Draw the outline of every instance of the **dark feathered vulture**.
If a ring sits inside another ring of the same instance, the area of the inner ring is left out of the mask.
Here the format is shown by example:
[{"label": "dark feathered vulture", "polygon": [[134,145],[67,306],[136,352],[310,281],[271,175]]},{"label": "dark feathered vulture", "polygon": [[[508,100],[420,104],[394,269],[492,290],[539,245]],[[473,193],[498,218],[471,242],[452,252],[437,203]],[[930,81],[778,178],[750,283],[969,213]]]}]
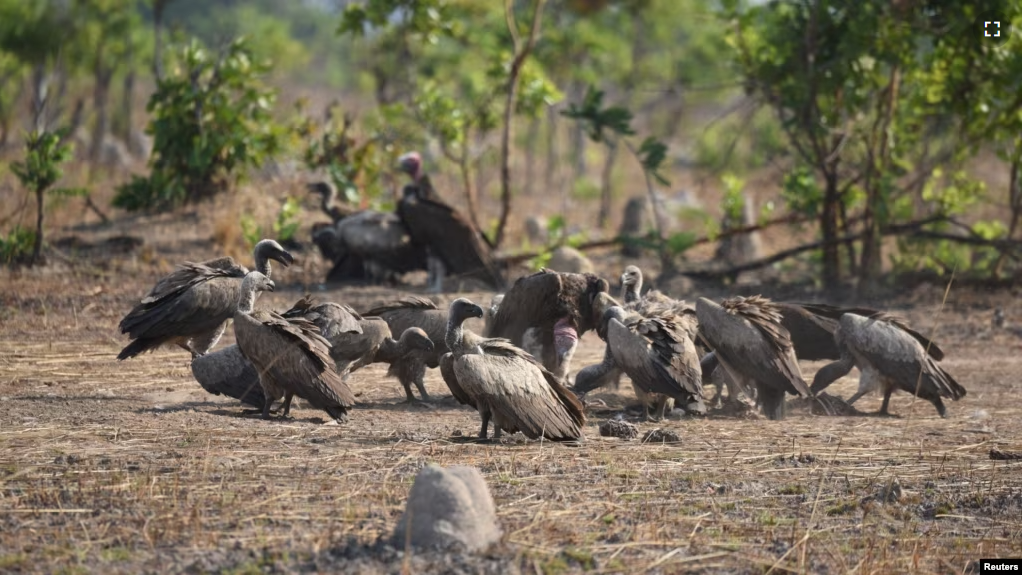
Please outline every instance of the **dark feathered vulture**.
[{"label": "dark feathered vulture", "polygon": [[[518,279],[510,289],[504,294],[487,336],[505,338],[530,352],[550,371],[561,376],[566,376],[570,368],[570,356],[565,353],[564,347],[573,345],[584,333],[594,328],[601,318],[594,315],[592,304],[597,294],[606,293],[609,287],[606,281],[592,274],[559,273],[545,270]],[[555,326],[561,331],[561,337],[555,341]],[[569,329],[574,332],[574,342],[567,333]]]},{"label": "dark feathered vulture", "polygon": [[483,316],[483,309],[465,299],[460,298],[451,304],[446,339],[450,352],[441,359],[442,375],[458,401],[475,406],[483,419],[479,438],[486,438],[489,421],[493,419],[496,439],[503,432],[513,433],[519,431],[532,439],[544,437],[550,440],[577,440],[582,437],[581,428],[585,421],[584,410],[577,397],[563,385],[562,381],[545,369],[529,354],[504,339],[481,338],[465,330],[462,325],[467,318]]},{"label": "dark feathered vulture", "polygon": [[841,316],[835,337],[841,356],[839,360],[820,369],[815,377],[812,388],[813,393],[819,393],[834,381],[848,373],[854,365],[860,369],[859,390],[847,401],[851,405],[867,392],[881,388],[884,396],[879,414],[888,415],[889,400],[895,388],[906,391],[932,403],[941,417],[946,417],[946,409],[941,398],[949,398],[955,402],[966,395],[966,390],[928,354],[916,336],[906,330],[905,322],[883,314],[875,314],[871,317],[848,313]]},{"label": "dark feathered vulture", "polygon": [[631,380],[637,396],[644,406],[646,418],[650,420],[649,405],[654,402],[657,407],[657,420],[662,419],[666,411],[676,402],[690,411],[697,412],[702,404],[702,389],[699,359],[694,344],[680,324],[681,318],[669,313],[647,316],[626,312],[622,307],[612,306],[605,313],[606,352],[602,363],[582,369],[576,377],[575,392],[583,393],[603,383],[611,371],[623,371]]},{"label": "dark feathered vulture", "polygon": [[340,202],[338,193],[336,188],[332,183],[324,181],[309,183],[305,186],[310,192],[321,196],[321,208],[331,219],[334,224],[343,219],[356,213],[358,210]]},{"label": "dark feathered vulture", "polygon": [[696,305],[700,335],[714,351],[717,359],[727,372],[733,382],[745,390],[756,389],[757,399],[762,406],[764,414],[771,419],[783,419],[784,413],[785,393],[810,396],[809,388],[803,378],[793,349],[788,331],[782,326],[780,312],[772,302],[759,296],[747,297],[736,297],[726,300],[719,305],[705,298],[698,298]]},{"label": "dark feathered vulture", "polygon": [[392,334],[402,334],[412,328],[421,329],[433,343],[432,350],[412,350],[397,360],[391,363],[387,374],[397,378],[405,390],[409,402],[413,399],[411,387],[414,383],[424,401],[429,398],[424,385],[424,377],[427,368],[437,368],[441,357],[448,352],[445,340],[447,325],[447,311],[438,309],[436,305],[428,299],[414,296],[410,296],[375,307],[362,315],[368,317],[380,317],[386,322]]},{"label": "dark feathered vulture", "polygon": [[253,309],[256,291],[273,291],[273,282],[258,272],[251,272],[244,278],[239,303],[234,316],[234,328],[238,346],[242,353],[256,368],[264,394],[263,417],[268,419],[272,401],[285,396],[283,416],[287,416],[293,396],[298,396],[317,408],[325,411],[338,422],[346,420],[347,410],[353,407],[355,402],[352,392],[334,369],[329,353],[331,344],[320,334],[318,326],[303,318],[285,318],[273,312]]},{"label": "dark feathered vulture", "polygon": [[491,255],[489,247],[471,221],[440,198],[422,169],[421,159],[418,153],[413,152],[401,156],[400,168],[409,175],[412,181],[404,187],[397,209],[397,213],[415,244],[426,246],[431,290],[438,291],[442,288],[442,280],[447,274],[475,278],[497,289],[504,288],[503,276]]},{"label": "dark feathered vulture", "polygon": [[[348,306],[329,302],[318,304],[308,295],[282,315],[286,318],[304,318],[318,326],[322,334],[331,344],[330,354],[336,365],[337,372],[346,376],[371,363],[386,363],[390,365],[417,351],[428,352],[434,349],[432,341],[421,328],[410,327],[403,331],[398,340],[393,339],[388,325],[382,318],[361,316]],[[358,332],[342,330],[342,322],[356,322],[360,329]],[[406,393],[411,400],[411,390],[406,388]]]},{"label": "dark feathered vulture", "polygon": [[[191,353],[193,358],[206,353],[214,347],[226,329],[226,323],[233,315],[239,300],[242,280],[248,270],[228,256],[200,263],[186,263],[167,276],[159,280],[153,288],[119,323],[120,332],[128,334],[133,341],[120,352],[118,359],[123,360],[165,345],[177,345]],[[254,252],[256,270],[269,278],[271,270],[269,260],[275,260],[288,267],[295,259],[274,240],[265,239],[256,244]]]}]

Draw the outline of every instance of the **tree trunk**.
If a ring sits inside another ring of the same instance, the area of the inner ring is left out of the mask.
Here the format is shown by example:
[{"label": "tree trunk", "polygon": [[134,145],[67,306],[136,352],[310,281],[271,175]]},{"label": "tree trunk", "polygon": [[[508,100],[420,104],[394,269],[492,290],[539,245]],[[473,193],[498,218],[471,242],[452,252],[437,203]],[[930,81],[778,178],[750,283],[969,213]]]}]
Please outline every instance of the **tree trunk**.
[{"label": "tree trunk", "polygon": [[134,97],[136,80],[135,55],[135,48],[134,43],[129,41],[125,64],[127,70],[123,82],[122,107],[120,121],[122,138],[132,153],[138,153],[138,150],[132,150],[132,142]]},{"label": "tree trunk", "polygon": [[541,120],[539,114],[530,120],[529,126],[526,139],[526,153],[524,194],[531,198],[535,193],[536,166],[538,153]]},{"label": "tree trunk", "polygon": [[838,215],[838,206],[840,199],[836,172],[827,171],[824,175],[826,184],[825,189],[824,202],[820,216],[820,223],[824,244],[822,248],[823,256],[823,279],[824,287],[830,289],[836,288],[840,281],[840,257],[838,240],[839,236]]},{"label": "tree trunk", "polygon": [[108,95],[113,73],[104,64],[104,46],[102,42],[96,48],[94,72],[95,81],[94,85],[93,104],[96,115],[96,119],[92,135],[90,150],[90,159],[94,165],[100,164],[104,139],[109,131]]},{"label": "tree trunk", "polygon": [[[1011,212],[1006,240],[1012,240],[1016,233],[1022,212],[1022,184],[1020,180],[1022,168],[1022,141],[1016,143],[1016,148],[1010,168],[1008,199]],[[1007,250],[1001,250],[993,270],[994,278],[1000,278],[1002,274],[1003,264],[1007,254]]]},{"label": "tree trunk", "polygon": [[153,64],[153,73],[157,82],[163,79],[162,44],[162,25],[163,13],[166,6],[171,0],[153,0],[153,19],[154,41]]},{"label": "tree trunk", "polygon": [[882,273],[882,228],[886,225],[888,205],[887,191],[881,189],[887,185],[884,176],[890,164],[891,151],[888,142],[887,132],[891,125],[898,96],[900,79],[900,69],[896,66],[890,71],[889,82],[877,107],[877,116],[870,138],[867,161],[866,183],[867,201],[864,217],[864,234],[860,268],[860,289],[873,290]]},{"label": "tree trunk", "polygon": [[33,250],[32,264],[41,264],[41,253],[43,238],[44,197],[44,192],[41,188],[36,190],[37,210],[37,218],[36,235]]},{"label": "tree trunk", "polygon": [[607,224],[612,208],[612,180],[613,170],[618,151],[618,145],[616,139],[607,139],[607,151],[601,179],[601,201],[597,221],[597,227],[603,229]]},{"label": "tree trunk", "polygon": [[544,182],[544,191],[548,192],[555,189],[555,181],[557,172],[559,144],[558,135],[558,125],[557,121],[558,113],[553,106],[547,108],[547,149]]},{"label": "tree trunk", "polygon": [[33,86],[34,90],[32,104],[32,108],[34,129],[41,132],[45,129],[45,110],[49,95],[48,77],[45,64],[37,64],[33,70]]}]

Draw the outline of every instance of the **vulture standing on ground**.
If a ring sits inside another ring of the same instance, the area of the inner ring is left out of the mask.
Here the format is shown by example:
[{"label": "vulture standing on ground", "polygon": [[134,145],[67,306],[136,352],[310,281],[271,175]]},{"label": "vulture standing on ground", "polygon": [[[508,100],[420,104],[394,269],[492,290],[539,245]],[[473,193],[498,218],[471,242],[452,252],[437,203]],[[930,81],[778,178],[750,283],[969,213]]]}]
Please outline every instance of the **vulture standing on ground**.
[{"label": "vulture standing on ground", "polygon": [[938,365],[935,358],[907,328],[905,322],[882,313],[867,317],[849,312],[841,316],[835,336],[841,359],[824,367],[817,372],[812,387],[813,394],[819,393],[837,379],[849,373],[854,365],[861,370],[858,391],[847,402],[852,404],[869,391],[882,389],[884,397],[879,413],[887,417],[890,397],[895,389],[901,389],[931,402],[941,417],[947,417],[942,397],[956,401],[966,395],[966,390],[947,372]]},{"label": "vulture standing on ground", "polygon": [[781,324],[781,313],[772,302],[760,296],[730,298],[719,305],[705,298],[698,298],[696,306],[700,335],[715,352],[715,356],[732,380],[744,390],[756,389],[758,401],[768,419],[777,420],[784,418],[785,392],[802,396],[810,396],[810,390],[803,378],[793,349],[789,333]]},{"label": "vulture standing on ground", "polygon": [[[435,347],[427,334],[420,328],[410,327],[403,331],[399,339],[395,341],[387,324],[382,318],[361,316],[348,306],[330,302],[318,304],[308,295],[282,315],[286,318],[303,318],[319,327],[321,333],[331,344],[330,355],[336,364],[336,370],[345,377],[370,363],[383,363],[392,364],[417,351],[430,352]],[[357,333],[341,329],[354,320],[361,330]],[[406,389],[406,394],[412,399],[410,389]],[[420,394],[425,391],[420,387]]]},{"label": "vulture standing on ground", "polygon": [[428,176],[423,172],[421,157],[417,152],[410,152],[399,159],[399,168],[410,176],[412,182],[404,187],[397,209],[397,213],[411,237],[412,242],[425,246],[427,253],[427,267],[430,278],[430,290],[441,291],[443,278],[448,275],[469,276],[477,279],[496,289],[504,288],[504,279],[491,255],[491,249],[472,222],[457,210],[445,203],[435,191]]},{"label": "vulture standing on ground", "polygon": [[[257,370],[243,355],[237,344],[235,344],[193,359],[191,366],[193,375],[203,388],[214,395],[222,394],[239,400],[244,403],[261,409],[264,405],[265,401]],[[347,313],[348,308],[335,304],[323,304],[318,326],[322,335],[361,334],[362,329],[356,316]]]},{"label": "vulture standing on ground", "polygon": [[594,315],[592,304],[597,294],[608,292],[608,283],[594,274],[558,273],[544,269],[537,273],[518,279],[504,295],[491,324],[487,336],[505,338],[530,352],[549,370],[560,378],[566,378],[569,371],[572,353],[579,337],[596,326],[600,319]]},{"label": "vulture standing on ground", "polygon": [[[117,356],[120,361],[165,345],[175,344],[190,352],[194,358],[205,354],[214,347],[226,329],[226,323],[233,315],[239,301],[242,280],[249,270],[228,256],[199,263],[187,262],[172,273],[160,279],[152,289],[119,323],[120,333],[127,333],[132,340]],[[270,260],[276,260],[286,267],[294,262],[294,257],[273,240],[265,239],[255,245],[254,256],[256,270],[267,277],[271,274]]]},{"label": "vulture standing on ground", "polygon": [[451,351],[441,359],[442,375],[457,400],[477,408],[483,421],[479,437],[485,440],[490,419],[494,422],[494,438],[499,438],[502,432],[512,433],[520,431],[532,440],[541,437],[556,441],[582,439],[581,428],[585,421],[584,410],[576,396],[564,386],[560,380],[544,368],[529,354],[504,339],[496,338],[482,338],[465,330],[462,325],[467,318],[483,316],[483,309],[464,298],[459,298],[450,305],[446,342]]},{"label": "vulture standing on ground", "polygon": [[703,412],[701,374],[698,355],[693,342],[680,324],[682,319],[667,312],[647,317],[612,305],[605,313],[605,339],[607,343],[603,363],[583,368],[576,377],[575,392],[583,393],[604,383],[608,375],[614,372],[624,372],[631,380],[637,396],[643,405],[646,419],[651,420],[649,405],[654,402],[657,407],[656,420],[662,420],[665,414],[676,402],[685,407],[687,412]]},{"label": "vulture standing on ground", "polygon": [[[402,274],[416,270],[421,270],[426,259],[425,246],[412,241],[406,228],[397,214],[372,210],[364,210],[345,214],[332,205],[333,214],[343,215],[332,224],[320,227],[313,232],[313,242],[317,244],[324,256],[334,262],[334,267],[328,275],[328,279],[339,281],[366,280],[376,283],[392,281]],[[311,191],[331,198],[336,195],[334,187],[325,181],[308,186]],[[327,206],[328,202],[324,200],[324,210],[331,213]]]},{"label": "vulture standing on ground", "polygon": [[412,328],[421,329],[432,342],[433,346],[431,350],[412,350],[402,357],[390,364],[388,375],[397,378],[405,389],[408,402],[414,400],[411,390],[411,384],[415,385],[424,401],[430,399],[424,387],[424,379],[426,368],[437,368],[441,357],[449,351],[446,345],[447,312],[439,309],[432,301],[421,297],[411,296],[378,306],[364,313],[363,316],[383,318],[392,334],[402,334]]},{"label": "vulture standing on ground", "polygon": [[346,420],[347,410],[355,405],[354,397],[348,386],[334,370],[330,356],[330,343],[321,335],[316,325],[303,318],[287,319],[273,312],[253,309],[257,291],[273,291],[274,285],[268,278],[257,272],[250,272],[244,279],[234,319],[234,328],[238,346],[242,353],[256,368],[265,397],[262,413],[263,419],[268,418],[272,401],[285,396],[283,416],[288,416],[292,398],[296,395],[307,401],[314,407],[325,411],[338,423]]}]

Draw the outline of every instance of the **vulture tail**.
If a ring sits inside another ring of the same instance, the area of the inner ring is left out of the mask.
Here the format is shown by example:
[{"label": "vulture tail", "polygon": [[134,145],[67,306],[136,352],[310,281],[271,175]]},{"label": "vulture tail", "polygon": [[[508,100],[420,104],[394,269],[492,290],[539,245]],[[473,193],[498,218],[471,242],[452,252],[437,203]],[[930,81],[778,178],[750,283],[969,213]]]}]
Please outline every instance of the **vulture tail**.
[{"label": "vulture tail", "polygon": [[159,346],[161,342],[157,339],[145,338],[140,338],[133,341],[129,344],[118,354],[117,359],[122,360],[132,358],[140,354],[151,350]]}]

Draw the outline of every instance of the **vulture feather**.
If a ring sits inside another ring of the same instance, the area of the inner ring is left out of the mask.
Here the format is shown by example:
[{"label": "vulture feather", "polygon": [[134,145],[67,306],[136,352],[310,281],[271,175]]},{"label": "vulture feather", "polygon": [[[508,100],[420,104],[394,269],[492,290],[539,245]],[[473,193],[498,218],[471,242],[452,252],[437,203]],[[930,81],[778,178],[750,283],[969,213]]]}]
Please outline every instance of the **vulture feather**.
[{"label": "vulture feather", "polygon": [[392,334],[402,334],[411,328],[421,329],[432,342],[434,347],[430,350],[411,350],[406,355],[390,364],[388,375],[397,378],[405,390],[409,401],[413,399],[411,388],[413,384],[418,389],[423,400],[429,399],[424,384],[425,369],[438,367],[442,356],[448,352],[445,340],[447,325],[447,312],[439,309],[433,302],[428,299],[415,296],[410,296],[378,306],[364,313],[363,316],[383,318]]},{"label": "vulture feather", "polygon": [[946,409],[941,398],[949,398],[955,402],[966,395],[966,390],[946,371],[937,362],[920,341],[918,334],[910,331],[902,320],[883,314],[874,314],[871,318],[849,312],[841,316],[835,337],[841,356],[839,360],[820,369],[813,382],[812,391],[818,393],[856,366],[860,369],[859,389],[847,403],[852,404],[869,391],[882,389],[884,396],[879,414],[888,416],[889,400],[894,390],[899,389],[911,393],[932,403],[941,417],[946,417]]},{"label": "vulture feather", "polygon": [[584,410],[577,398],[561,381],[537,362],[535,358],[506,340],[498,338],[481,338],[465,330],[462,325],[467,318],[483,316],[483,309],[462,297],[450,304],[446,341],[450,351],[441,361],[442,374],[455,397],[461,402],[476,407],[482,418],[481,438],[486,438],[490,418],[494,421],[494,437],[498,438],[502,432],[512,433],[520,431],[532,440],[541,437],[557,441],[582,439],[581,428],[585,421]]},{"label": "vulture feather", "polygon": [[[148,294],[120,321],[119,330],[128,335],[133,340],[117,355],[120,361],[165,345],[177,345],[191,353],[193,358],[205,354],[214,347],[226,329],[226,323],[233,315],[240,297],[242,280],[248,270],[228,256],[201,263],[188,262],[158,281]],[[254,252],[256,270],[269,278],[271,270],[269,260],[275,260],[288,267],[295,259],[275,241],[266,239],[257,243]]]},{"label": "vulture feather", "polygon": [[766,416],[771,419],[782,419],[784,415],[784,396],[786,392],[802,396],[810,396],[809,388],[802,376],[788,332],[781,323],[781,312],[772,302],[759,296],[730,298],[719,305],[705,298],[698,298],[696,306],[700,335],[714,351],[716,360],[723,366],[734,383],[745,390],[756,389],[758,399]]}]

